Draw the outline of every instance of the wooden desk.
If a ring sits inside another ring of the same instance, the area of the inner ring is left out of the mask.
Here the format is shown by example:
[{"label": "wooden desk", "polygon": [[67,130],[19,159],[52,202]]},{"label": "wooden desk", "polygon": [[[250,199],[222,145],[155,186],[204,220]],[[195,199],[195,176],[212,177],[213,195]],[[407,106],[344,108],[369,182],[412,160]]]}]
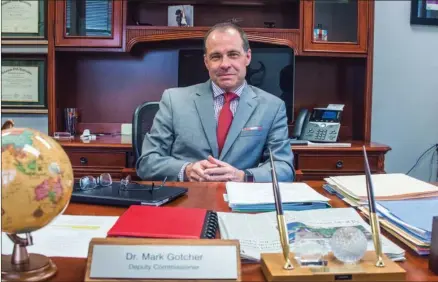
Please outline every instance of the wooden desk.
[{"label": "wooden desk", "polygon": [[[184,183],[185,186],[189,187],[189,191],[187,195],[169,204],[169,206],[194,207],[213,209],[217,211],[231,211],[223,200],[223,196],[226,186],[222,183],[193,183],[195,184]],[[407,281],[438,281],[438,277],[428,270],[428,263],[427,258],[419,257],[395,239],[387,234],[385,235],[406,250],[406,261],[399,264],[407,271]],[[86,259],[53,257],[52,259],[58,268],[58,274],[50,281],[83,281],[85,273]],[[123,208],[91,205],[71,203],[64,214],[75,215],[96,215],[119,216],[127,209]],[[242,264],[242,277],[243,281],[265,281],[259,264],[256,263],[252,264]],[[347,207],[347,205],[339,199],[334,197],[323,190],[321,181],[311,181],[307,183],[318,191],[318,192],[331,199],[330,204],[334,207]],[[168,183],[168,185],[181,185],[181,183]]]}]

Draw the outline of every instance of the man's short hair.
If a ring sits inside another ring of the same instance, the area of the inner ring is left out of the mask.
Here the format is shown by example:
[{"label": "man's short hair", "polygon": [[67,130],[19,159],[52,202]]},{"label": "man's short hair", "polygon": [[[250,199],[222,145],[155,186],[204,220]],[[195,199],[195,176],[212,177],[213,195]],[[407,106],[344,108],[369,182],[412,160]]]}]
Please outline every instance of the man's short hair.
[{"label": "man's short hair", "polygon": [[247,52],[250,48],[248,39],[246,34],[241,27],[231,22],[223,22],[215,25],[208,31],[204,37],[204,53],[208,52],[207,51],[206,44],[207,39],[212,32],[216,30],[220,30],[224,31],[229,28],[236,29],[234,30],[238,31],[243,42],[243,46],[242,46],[245,52]]}]

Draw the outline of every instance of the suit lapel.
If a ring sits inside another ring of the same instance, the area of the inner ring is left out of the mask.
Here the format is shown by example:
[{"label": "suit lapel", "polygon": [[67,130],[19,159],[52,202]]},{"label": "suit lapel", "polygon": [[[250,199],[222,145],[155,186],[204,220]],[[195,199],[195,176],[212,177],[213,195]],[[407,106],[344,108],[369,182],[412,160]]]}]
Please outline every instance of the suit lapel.
[{"label": "suit lapel", "polygon": [[217,127],[215,118],[213,100],[213,94],[210,85],[210,81],[208,81],[200,87],[200,90],[196,93],[194,101],[196,106],[197,111],[207,139],[212,151],[213,157],[218,158],[218,149],[217,140],[216,127]]},{"label": "suit lapel", "polygon": [[229,131],[223,148],[220,155],[219,159],[222,160],[238,137],[241,131],[254,111],[258,104],[256,97],[256,95],[249,86],[246,86],[240,98],[238,106],[231,126]]}]

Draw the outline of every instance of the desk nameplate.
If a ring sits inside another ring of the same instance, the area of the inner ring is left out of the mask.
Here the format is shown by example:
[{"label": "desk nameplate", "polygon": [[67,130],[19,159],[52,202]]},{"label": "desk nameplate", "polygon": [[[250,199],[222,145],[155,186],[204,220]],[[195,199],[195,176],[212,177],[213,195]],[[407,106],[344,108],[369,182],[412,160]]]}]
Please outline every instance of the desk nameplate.
[{"label": "desk nameplate", "polygon": [[241,280],[240,248],[238,240],[222,240],[202,239],[198,240],[180,239],[153,239],[131,238],[95,238],[90,242],[85,281],[115,281],[136,279],[136,281],[188,279],[192,280],[237,281]]}]

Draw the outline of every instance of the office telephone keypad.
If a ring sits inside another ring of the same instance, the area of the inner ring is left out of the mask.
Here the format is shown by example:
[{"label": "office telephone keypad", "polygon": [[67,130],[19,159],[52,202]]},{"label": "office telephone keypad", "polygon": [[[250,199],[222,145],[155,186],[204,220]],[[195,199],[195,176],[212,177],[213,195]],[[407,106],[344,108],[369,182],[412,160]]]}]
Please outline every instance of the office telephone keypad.
[{"label": "office telephone keypad", "polygon": [[311,141],[315,141],[336,142],[338,133],[340,126],[339,124],[315,123],[312,122],[307,125],[304,135],[305,133],[304,139]]}]

